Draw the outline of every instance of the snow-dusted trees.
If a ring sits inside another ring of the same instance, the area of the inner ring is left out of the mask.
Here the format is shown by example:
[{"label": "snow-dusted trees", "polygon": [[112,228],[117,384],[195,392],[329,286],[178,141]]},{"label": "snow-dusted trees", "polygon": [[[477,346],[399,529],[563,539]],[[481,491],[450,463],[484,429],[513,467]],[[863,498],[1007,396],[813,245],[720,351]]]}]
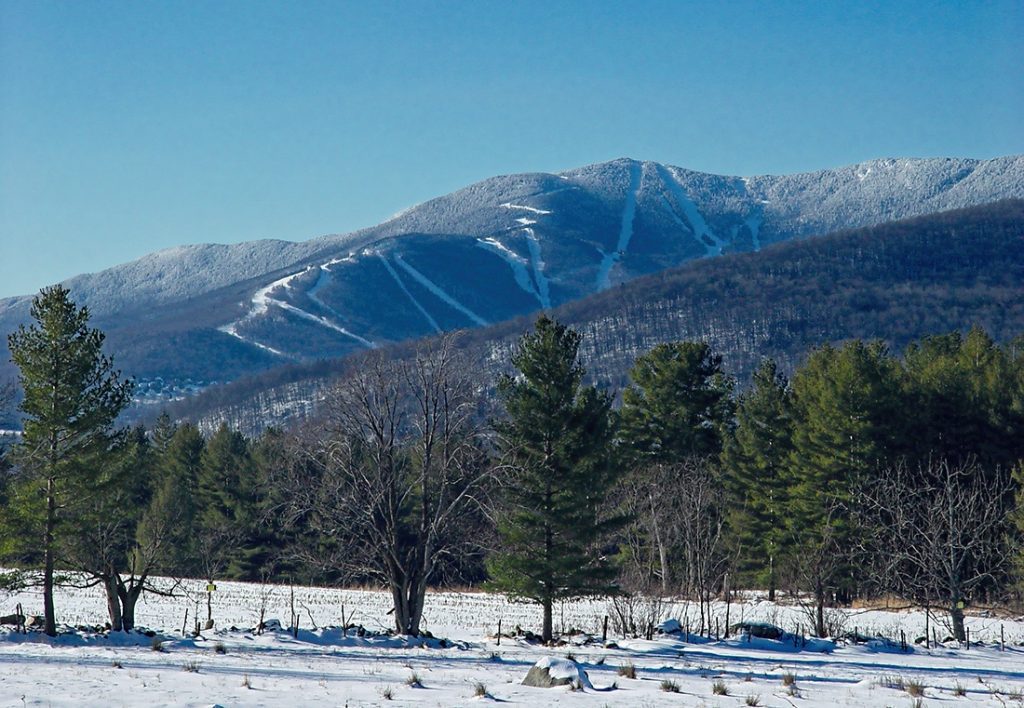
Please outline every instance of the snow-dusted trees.
[{"label": "snow-dusted trees", "polygon": [[296,546],[308,562],[350,578],[374,576],[382,580],[393,595],[395,628],[400,634],[419,635],[426,590],[442,560],[473,542],[464,530],[478,512],[491,471],[482,450],[473,389],[455,355],[452,338],[444,338],[406,363],[397,364],[381,356],[369,356],[363,369],[339,384],[328,404],[323,422],[306,428],[285,469],[274,480],[289,516],[311,532]]}]

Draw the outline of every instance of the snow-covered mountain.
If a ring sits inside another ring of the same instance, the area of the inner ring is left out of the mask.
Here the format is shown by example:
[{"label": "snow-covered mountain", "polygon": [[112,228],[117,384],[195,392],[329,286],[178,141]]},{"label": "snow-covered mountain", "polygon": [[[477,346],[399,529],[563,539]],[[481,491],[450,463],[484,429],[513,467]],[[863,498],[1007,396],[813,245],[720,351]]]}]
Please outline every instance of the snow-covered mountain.
[{"label": "snow-covered mountain", "polygon": [[[260,241],[231,245],[198,245],[160,251],[133,262],[67,281],[76,301],[90,305],[97,323],[106,329],[119,366],[142,381],[153,398],[297,361],[337,356],[443,330],[479,326],[583,297],[692,259],[758,249],[769,243],[1024,195],[1024,155],[987,160],[953,159],[884,159],[832,170],[784,176],[726,177],[656,163],[622,159],[555,174],[524,174],[492,178],[409,209],[378,226],[349,234],[323,237],[304,242]],[[26,318],[30,296],[0,301],[0,332],[7,333]]]}]

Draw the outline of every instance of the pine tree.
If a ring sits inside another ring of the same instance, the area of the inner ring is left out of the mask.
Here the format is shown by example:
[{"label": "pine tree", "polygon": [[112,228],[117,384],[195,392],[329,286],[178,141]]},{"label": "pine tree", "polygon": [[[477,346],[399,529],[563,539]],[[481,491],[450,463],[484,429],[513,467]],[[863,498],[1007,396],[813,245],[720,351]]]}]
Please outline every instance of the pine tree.
[{"label": "pine tree", "polygon": [[552,640],[552,604],[558,600],[612,592],[615,570],[602,552],[602,541],[623,522],[607,508],[607,496],[616,476],[610,461],[610,448],[614,431],[609,397],[582,383],[585,372],[577,358],[581,335],[542,315],[535,325],[535,333],[524,335],[512,360],[520,375],[501,379],[498,390],[508,418],[499,425],[505,454],[511,459],[514,472],[507,486],[499,525],[500,549],[488,562],[492,587],[513,597],[533,601],[543,606],[543,641]]},{"label": "pine tree", "polygon": [[787,461],[792,451],[792,403],[788,382],[773,360],[766,358],[754,374],[751,387],[738,397],[735,430],[727,437],[723,455],[725,477],[732,502],[729,526],[733,542],[737,545],[741,570],[754,573],[768,586],[770,600],[774,600],[776,585],[776,561],[782,540],[786,482],[784,475]]},{"label": "pine tree", "polygon": [[724,433],[731,417],[731,401],[732,381],[721,371],[721,356],[714,354],[708,344],[701,342],[676,342],[658,345],[637,359],[630,372],[631,386],[624,391],[621,416],[623,437],[641,460],[669,463],[680,462],[688,456],[715,456],[720,452]]},{"label": "pine tree", "polygon": [[901,429],[900,368],[882,343],[856,340],[838,349],[827,345],[812,352],[804,366],[796,372],[793,381],[794,409],[793,449],[787,468],[787,541],[790,558],[807,589],[814,593],[816,604],[816,632],[824,633],[823,608],[826,594],[834,590],[847,595],[854,587],[853,570],[843,555],[855,546],[855,532],[849,518],[853,487],[887,460],[899,456],[899,442],[906,439]]},{"label": "pine tree", "polygon": [[256,570],[250,567],[243,550],[256,522],[256,470],[251,455],[248,442],[242,434],[222,424],[208,441],[202,454],[198,482],[200,560],[203,564],[206,577],[212,583],[220,573],[233,578],[253,578]]},{"label": "pine tree", "polygon": [[77,503],[94,487],[117,437],[113,426],[118,415],[130,401],[133,383],[121,380],[110,359],[102,353],[104,333],[89,327],[89,310],[70,301],[68,289],[58,285],[42,290],[32,303],[31,316],[34,321],[29,327],[23,325],[7,338],[12,359],[19,369],[19,381],[25,396],[18,408],[24,413],[24,435],[15,453],[24,477],[20,480],[19,505],[41,535],[43,559],[44,630],[50,637],[56,634],[53,596],[55,563],[60,543],[77,531],[72,522]]}]

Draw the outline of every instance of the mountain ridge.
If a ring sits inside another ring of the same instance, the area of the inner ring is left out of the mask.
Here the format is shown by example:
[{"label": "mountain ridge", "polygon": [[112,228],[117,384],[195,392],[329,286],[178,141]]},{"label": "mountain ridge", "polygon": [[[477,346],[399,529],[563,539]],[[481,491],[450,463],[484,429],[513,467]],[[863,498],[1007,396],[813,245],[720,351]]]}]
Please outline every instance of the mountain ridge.
[{"label": "mountain ridge", "polygon": [[[192,245],[167,249],[107,270],[70,279],[73,298],[91,308],[96,323],[108,332],[111,350],[127,373],[136,376],[157,400],[293,362],[329,358],[447,330],[484,325],[562,304],[687,261],[759,249],[771,243],[1010,197],[1024,197],[1024,155],[986,160],[950,158],[886,158],[818,172],[740,177],[714,175],[656,162],[620,159],[551,174],[540,172],[496,176],[413,206],[374,227],[297,242],[267,240],[231,245]],[[27,319],[29,296],[0,301],[0,331],[8,332]]]},{"label": "mountain ridge", "polygon": [[[745,381],[763,356],[774,356],[785,370],[792,370],[811,347],[852,338],[882,338],[898,350],[917,337],[980,325],[1001,342],[1024,334],[1024,200],[1005,200],[991,204],[944,212],[797,241],[777,244],[759,254],[735,254],[719,259],[697,261],[643,277],[555,309],[552,316],[584,333],[581,356],[591,381],[617,391],[627,384],[626,373],[635,356],[662,342],[693,338],[708,341],[724,356],[727,370]],[[196,399],[175,404],[173,414],[200,420],[210,430],[224,420],[249,432],[307,416],[334,378],[359,369],[363,354],[341,359],[293,365],[205,392]],[[480,384],[491,388],[499,373],[508,373],[510,356],[520,334],[532,326],[532,314],[461,334],[458,344]],[[412,356],[418,341],[391,346],[390,356]]]}]

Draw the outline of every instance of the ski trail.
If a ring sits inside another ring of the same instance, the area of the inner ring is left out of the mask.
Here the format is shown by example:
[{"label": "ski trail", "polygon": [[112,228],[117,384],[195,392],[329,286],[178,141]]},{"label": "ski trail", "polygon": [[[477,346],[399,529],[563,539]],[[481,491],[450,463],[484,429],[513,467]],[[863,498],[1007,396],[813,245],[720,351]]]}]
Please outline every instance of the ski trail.
[{"label": "ski trail", "polygon": [[218,330],[224,333],[236,338],[244,343],[251,345],[269,352],[277,356],[290,359],[294,359],[294,357],[262,343],[247,338],[238,333],[234,323],[218,327]]},{"label": "ski trail", "polygon": [[[334,259],[319,266],[321,272],[318,277],[317,281],[306,293],[307,297],[318,306],[342,322],[345,318],[339,312],[325,302],[319,297],[318,293],[326,284],[332,266],[344,262],[350,262],[355,260],[353,253],[344,258]],[[378,345],[373,344],[374,348]]]},{"label": "ski trail", "polygon": [[499,205],[499,207],[509,209],[518,209],[528,211],[540,215],[550,215],[552,212],[548,210],[544,210],[524,205],[520,205],[507,202]]},{"label": "ski trail", "polygon": [[633,232],[633,221],[635,216],[637,196],[641,185],[642,167],[640,163],[634,162],[631,165],[630,185],[627,193],[625,206],[623,211],[619,237],[616,250],[610,253],[602,253],[602,260],[598,270],[597,281],[597,290],[601,291],[610,287],[610,272],[627,249]]},{"label": "ski trail", "polygon": [[759,231],[762,221],[760,216],[756,215],[752,215],[745,220],[745,222],[751,233],[755,252],[761,250],[761,245]]},{"label": "ski trail", "polygon": [[243,336],[238,331],[239,326],[267,312],[272,304],[284,310],[338,332],[359,342],[369,348],[376,348],[375,344],[324,318],[308,312],[286,302],[273,297],[271,293],[280,288],[290,289],[294,279],[307,273],[314,268],[320,269],[321,273],[317,282],[307,294],[317,304],[336,315],[338,314],[315,296],[315,290],[323,285],[323,279],[330,266],[348,259],[333,259],[317,266],[312,265],[274,281],[256,291],[250,300],[251,308],[246,315],[232,323],[219,327],[219,330],[249,344],[283,357],[295,358],[274,348]]},{"label": "ski trail", "polygon": [[489,323],[464,306],[421,273],[406,262],[397,252],[394,256],[395,260],[405,271],[433,294],[454,308],[461,312],[477,324],[481,326],[487,326]]},{"label": "ski trail", "polygon": [[528,271],[526,260],[494,238],[478,239],[477,245],[497,255],[507,262],[512,270],[515,281],[519,287],[530,295],[537,298],[543,307],[543,301],[540,294],[535,287]]},{"label": "ski trail", "polygon": [[406,295],[412,303],[420,312],[436,332],[440,333],[442,330],[438,324],[429,313],[412,294],[409,290],[383,254],[377,253],[385,267],[400,288]]},{"label": "ski trail", "polygon": [[252,339],[246,338],[237,331],[239,326],[267,312],[272,301],[277,302],[270,297],[270,293],[274,290],[281,287],[289,288],[293,279],[308,271],[312,266],[303,270],[290,274],[272,282],[256,291],[250,300],[251,310],[239,319],[217,329],[244,342],[283,357],[294,358],[281,351]]},{"label": "ski trail", "polygon": [[551,305],[549,289],[549,282],[543,273],[543,269],[545,264],[542,258],[539,240],[532,228],[524,228],[526,235],[533,275],[536,286],[536,294],[543,308],[547,309],[551,309]]},{"label": "ski trail", "polygon": [[319,324],[357,341],[370,349],[377,348],[374,343],[346,329],[331,322],[325,318],[314,314],[283,301],[275,300],[272,303],[287,312],[290,312],[300,317]]},{"label": "ski trail", "polygon": [[672,174],[662,165],[658,164],[657,169],[662,181],[669,190],[691,225],[691,231],[696,239],[705,247],[705,256],[720,255],[726,243],[718,237],[707,224],[694,203],[690,200],[685,191]]}]

